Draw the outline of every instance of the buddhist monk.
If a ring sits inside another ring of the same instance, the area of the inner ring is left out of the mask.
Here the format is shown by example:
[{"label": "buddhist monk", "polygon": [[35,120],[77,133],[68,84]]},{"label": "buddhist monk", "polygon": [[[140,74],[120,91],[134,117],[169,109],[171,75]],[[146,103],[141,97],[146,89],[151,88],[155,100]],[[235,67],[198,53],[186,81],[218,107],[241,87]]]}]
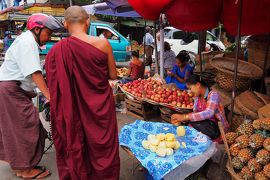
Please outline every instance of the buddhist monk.
[{"label": "buddhist monk", "polygon": [[107,79],[116,79],[117,75],[115,61],[113,56],[112,49],[107,39],[103,38],[89,36],[87,33],[90,23],[89,16],[83,8],[78,6],[72,6],[66,10],[64,18],[64,26],[69,32],[71,36],[58,42],[51,50],[48,54],[46,60],[46,69],[48,85],[50,93],[52,132],[56,150],[58,172],[61,180],[71,179],[74,180],[114,180],[119,179],[120,164],[118,134],[115,107],[112,90]]}]

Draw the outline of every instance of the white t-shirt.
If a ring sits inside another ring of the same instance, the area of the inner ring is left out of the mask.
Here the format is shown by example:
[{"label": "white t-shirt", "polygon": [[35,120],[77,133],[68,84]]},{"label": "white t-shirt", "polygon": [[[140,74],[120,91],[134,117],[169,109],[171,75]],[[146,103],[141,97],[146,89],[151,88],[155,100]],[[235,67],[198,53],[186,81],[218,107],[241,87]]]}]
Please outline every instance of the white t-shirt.
[{"label": "white t-shirt", "polygon": [[38,71],[42,71],[41,68],[38,45],[31,31],[26,31],[19,36],[17,37],[8,50],[5,55],[5,59],[1,67],[0,68],[0,81],[10,81],[14,80],[21,81],[21,88],[22,88],[27,91],[33,91],[36,87],[36,86],[31,77],[31,74]]}]

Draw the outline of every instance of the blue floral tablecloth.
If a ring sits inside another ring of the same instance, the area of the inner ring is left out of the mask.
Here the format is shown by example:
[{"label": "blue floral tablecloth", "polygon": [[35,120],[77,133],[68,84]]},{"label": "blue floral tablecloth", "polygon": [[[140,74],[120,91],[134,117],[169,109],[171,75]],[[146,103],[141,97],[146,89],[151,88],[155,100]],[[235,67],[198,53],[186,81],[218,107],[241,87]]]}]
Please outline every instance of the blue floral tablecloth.
[{"label": "blue floral tablecloth", "polygon": [[155,180],[159,180],[163,178],[167,174],[173,170],[191,157],[199,155],[205,152],[210,146],[212,142],[209,138],[191,127],[185,126],[186,131],[186,135],[183,137],[177,137],[178,141],[186,143],[186,149],[182,146],[171,156],[164,157],[160,157],[153,153],[149,150],[144,149],[142,146],[142,141],[146,139],[149,134],[170,133],[176,134],[176,127],[171,124],[165,123],[148,122],[137,120],[134,123],[126,125],[122,128],[119,137],[120,145],[128,147],[145,168],[146,168]]}]

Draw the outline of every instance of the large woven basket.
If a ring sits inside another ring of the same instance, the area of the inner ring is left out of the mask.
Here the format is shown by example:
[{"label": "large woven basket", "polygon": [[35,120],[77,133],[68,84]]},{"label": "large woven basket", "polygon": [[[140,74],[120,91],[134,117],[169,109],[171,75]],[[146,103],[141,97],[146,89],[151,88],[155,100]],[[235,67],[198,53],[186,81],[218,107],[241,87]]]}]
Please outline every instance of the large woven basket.
[{"label": "large woven basket", "polygon": [[[218,72],[216,77],[216,81],[219,86],[226,91],[232,91],[233,87],[233,77],[232,75],[221,72]],[[236,89],[239,91],[244,91],[250,88],[250,81],[249,79],[237,77],[236,84]]]},{"label": "large woven basket", "polygon": [[[233,89],[233,77],[234,73],[235,59],[231,58],[221,57],[217,57],[219,58],[213,58],[211,61],[211,65],[217,69],[218,71],[217,75],[216,80],[219,86],[225,90],[230,91]],[[262,69],[255,65],[241,60],[239,60],[238,67],[236,85],[237,90],[239,91],[243,91],[249,89],[250,85],[250,80],[255,79],[260,79],[263,73]]]},{"label": "large woven basket", "polygon": [[[264,64],[267,48],[267,36],[253,36],[249,38],[247,48],[248,46],[248,60],[249,62],[254,64],[258,66],[263,69],[264,69]],[[268,55],[267,64],[266,69],[270,68],[270,52],[269,50]]]}]

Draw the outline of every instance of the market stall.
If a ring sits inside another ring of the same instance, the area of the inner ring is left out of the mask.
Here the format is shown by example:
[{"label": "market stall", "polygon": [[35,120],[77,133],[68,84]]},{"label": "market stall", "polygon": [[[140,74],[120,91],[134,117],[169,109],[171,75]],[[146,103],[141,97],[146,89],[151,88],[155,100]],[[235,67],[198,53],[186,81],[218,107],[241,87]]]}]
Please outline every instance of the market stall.
[{"label": "market stall", "polygon": [[216,144],[212,142],[209,138],[196,130],[187,126],[177,127],[167,123],[161,123],[147,122],[138,120],[133,123],[125,126],[121,130],[119,138],[120,144],[129,150],[141,163],[149,172],[148,179],[152,179],[156,180],[164,178],[165,179],[177,179],[181,180],[184,179],[197,170],[216,152]]},{"label": "market stall", "polygon": [[[267,65],[268,46],[266,42],[266,48],[261,48],[259,52],[264,52],[265,56],[261,54],[256,63],[251,64],[251,60],[247,63],[239,61],[240,47],[240,35],[262,34],[266,34],[270,32],[269,19],[269,13],[270,4],[266,0],[258,4],[256,1],[245,2],[241,1],[216,1],[206,0],[200,4],[196,2],[186,1],[162,1],[157,4],[150,0],[143,1],[129,0],[129,2],[134,9],[142,16],[147,19],[155,20],[160,19],[161,23],[165,21],[166,17],[170,23],[177,28],[188,31],[199,31],[212,28],[216,26],[218,22],[222,22],[229,33],[236,36],[237,42],[237,48],[235,54],[236,60],[233,59],[228,62],[226,58],[222,58],[221,63],[217,63],[217,60],[213,60],[211,64],[216,69],[218,74],[217,79],[218,85],[223,87],[217,87],[217,89],[221,89],[229,92],[232,91],[232,96],[229,100],[231,105],[231,111],[234,112],[238,110],[245,116],[252,113],[253,119],[259,116],[257,110],[268,103],[265,98],[263,102],[258,100],[258,96],[252,96],[254,101],[251,104],[240,102],[241,96],[236,98],[242,92],[250,88],[250,81],[262,78],[265,72]],[[250,172],[246,167],[237,179],[246,177],[242,175],[246,173],[250,176]],[[232,128],[233,123],[233,113],[231,113],[230,122]],[[254,16],[252,12],[255,10],[260,12]],[[161,68],[162,66],[162,53],[163,49],[161,47]],[[268,166],[263,174],[268,174]],[[185,11],[177,11],[178,8],[185,9]],[[249,97],[246,95],[241,95],[246,99]],[[255,51],[253,51],[250,57],[254,57],[253,55]],[[202,57],[200,54],[200,62],[202,62]],[[207,8],[202,7],[207,4]],[[255,111],[256,102],[258,104]],[[227,77],[223,76],[225,72]],[[163,71],[161,69],[161,77]],[[163,32],[161,27],[161,33]],[[247,104],[250,106],[247,108]],[[243,105],[240,108],[239,105]],[[242,121],[238,126],[242,124]]]}]

